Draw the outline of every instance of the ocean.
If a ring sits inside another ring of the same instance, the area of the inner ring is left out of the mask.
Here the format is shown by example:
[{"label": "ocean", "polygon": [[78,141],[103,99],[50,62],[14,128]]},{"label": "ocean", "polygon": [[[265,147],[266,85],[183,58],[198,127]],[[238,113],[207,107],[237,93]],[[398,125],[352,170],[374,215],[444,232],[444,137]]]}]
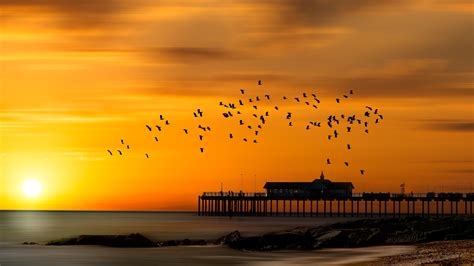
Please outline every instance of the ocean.
[{"label": "ocean", "polygon": [[[332,249],[303,252],[288,251],[272,252],[244,252],[230,249],[226,247],[210,245],[206,246],[125,249],[91,246],[44,246],[47,241],[84,234],[119,234],[140,233],[155,241],[161,241],[175,239],[196,239],[213,240],[235,230],[239,230],[244,237],[261,233],[293,228],[299,226],[316,226],[345,220],[349,218],[292,217],[202,217],[190,212],[118,212],[52,211],[0,211],[0,266],[13,265],[301,265],[335,265],[368,261],[384,255],[398,254],[412,249],[412,247],[401,247],[397,246],[350,249]],[[21,245],[24,241],[40,243],[38,245]]]}]

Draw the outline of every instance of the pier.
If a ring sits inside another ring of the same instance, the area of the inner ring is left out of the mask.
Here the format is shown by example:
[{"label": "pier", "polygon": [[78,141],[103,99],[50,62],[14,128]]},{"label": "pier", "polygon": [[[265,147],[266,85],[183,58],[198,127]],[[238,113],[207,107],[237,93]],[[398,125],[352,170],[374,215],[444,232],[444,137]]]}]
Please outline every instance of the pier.
[{"label": "pier", "polygon": [[421,194],[379,193],[370,192],[366,193],[354,193],[347,195],[321,194],[317,195],[305,194],[277,194],[264,192],[260,193],[228,192],[205,192],[198,197],[198,216],[287,216],[310,217],[385,217],[418,216],[473,215],[473,209],[474,193],[436,193],[432,192]]}]

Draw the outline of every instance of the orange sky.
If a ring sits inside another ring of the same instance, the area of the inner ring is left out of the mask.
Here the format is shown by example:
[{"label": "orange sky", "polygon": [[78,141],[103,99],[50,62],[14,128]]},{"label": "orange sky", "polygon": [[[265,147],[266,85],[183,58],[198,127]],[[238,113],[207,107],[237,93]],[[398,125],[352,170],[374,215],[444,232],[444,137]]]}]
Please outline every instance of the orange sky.
[{"label": "orange sky", "polygon": [[[474,178],[473,107],[473,6],[471,1],[402,1],[306,1],[292,0],[220,1],[82,0],[8,0],[0,2],[1,13],[0,188],[0,209],[57,209],[190,210],[195,208],[197,196],[201,191],[218,191],[222,181],[225,190],[240,190],[242,175],[244,190],[249,191],[260,190],[266,181],[305,181],[315,179],[323,169],[326,177],[338,181],[353,181],[357,191],[398,191],[400,183],[405,182],[409,191],[422,192],[436,190],[472,191]],[[272,113],[257,145],[226,138],[229,130],[240,138],[248,133],[234,121],[223,119],[219,101],[238,101],[240,88],[246,88],[249,96],[269,94],[279,98],[265,107],[271,109],[274,104],[281,106],[281,113]],[[328,113],[361,113],[366,105],[378,107],[386,118],[366,136],[361,130],[330,143],[327,139],[328,129],[303,129],[309,120],[324,121]],[[303,92],[317,92],[322,102],[319,111],[311,111],[294,101],[282,103],[281,96],[296,97]],[[206,138],[204,154],[200,154],[196,128],[198,123],[191,113],[200,107],[205,113],[202,124],[211,125],[213,130]],[[172,122],[156,144],[143,125],[159,123],[158,114],[162,114]],[[43,183],[43,192],[38,198],[26,198],[21,191],[21,184],[31,177]],[[108,156],[106,149],[119,149],[122,137],[133,147],[125,156]],[[334,99],[350,89],[356,92],[350,100],[337,105]],[[283,114],[288,111],[294,112],[295,127],[289,128]],[[344,147],[348,142],[354,147],[349,153]],[[324,163],[329,156],[334,163],[329,166]],[[363,168],[368,172],[363,177],[357,172]],[[190,135],[185,135],[181,128],[190,128]],[[351,167],[344,167],[343,160],[350,160]],[[265,81],[263,86],[256,86],[257,79]],[[144,152],[150,153],[151,159],[144,159]]]}]

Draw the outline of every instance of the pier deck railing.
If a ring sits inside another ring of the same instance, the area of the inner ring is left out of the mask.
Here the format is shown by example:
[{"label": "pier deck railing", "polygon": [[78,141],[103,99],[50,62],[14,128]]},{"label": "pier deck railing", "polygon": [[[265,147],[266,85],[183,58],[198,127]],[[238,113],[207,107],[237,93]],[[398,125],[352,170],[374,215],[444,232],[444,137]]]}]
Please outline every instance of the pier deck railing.
[{"label": "pier deck railing", "polygon": [[[474,193],[448,193],[444,192],[412,193],[406,194],[382,192],[373,192],[353,193],[349,195],[333,194],[275,194],[263,192],[205,192],[198,197],[198,214],[207,216],[211,215],[216,216],[308,216],[330,215],[344,216],[372,216],[376,215],[380,216],[433,215],[473,215],[472,208],[474,198]],[[333,207],[338,209],[333,211]]]}]

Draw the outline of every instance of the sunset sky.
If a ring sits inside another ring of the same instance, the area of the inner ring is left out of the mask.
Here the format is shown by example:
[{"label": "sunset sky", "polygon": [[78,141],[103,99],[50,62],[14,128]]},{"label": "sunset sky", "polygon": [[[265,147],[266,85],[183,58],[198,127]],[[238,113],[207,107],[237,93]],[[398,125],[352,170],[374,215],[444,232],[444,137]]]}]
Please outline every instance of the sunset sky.
[{"label": "sunset sky", "polygon": [[[1,0],[0,5],[1,30],[0,41],[0,209],[145,210],[194,210],[198,194],[204,191],[219,191],[222,181],[224,190],[240,191],[242,179],[244,191],[261,191],[265,181],[311,181],[323,171],[330,180],[353,182],[357,192],[368,191],[398,192],[400,184],[405,182],[408,191],[474,191],[474,152],[473,1],[437,0],[353,0],[349,1],[257,0],[242,1],[62,0]],[[237,102],[242,87],[248,96],[269,94],[275,99],[264,108],[281,107],[280,113],[272,112],[257,144],[228,139],[228,131],[240,138],[250,134],[236,122],[223,118],[219,102]],[[367,134],[361,130],[332,142],[327,140],[328,129],[305,130],[306,121],[324,121],[329,113],[363,113],[365,105],[378,108],[385,119]],[[295,101],[281,101],[282,96],[301,97],[302,92],[317,93],[322,102],[317,112]],[[22,184],[29,179],[39,180],[44,190],[36,197],[26,197],[22,192]],[[162,113],[172,124],[159,134],[147,132],[144,124],[157,125]],[[197,127],[199,123],[212,126],[212,131],[205,138],[205,152],[201,154]],[[132,148],[123,156],[109,156],[106,149],[122,149],[119,139],[125,139]],[[354,96],[338,105],[334,100],[354,89]],[[294,126],[290,128],[285,117],[286,112],[294,112]],[[205,112],[201,122],[192,114],[198,107]],[[190,135],[185,135],[182,128],[190,128]],[[348,142],[352,145],[351,152],[344,148]],[[344,160],[350,161],[351,167],[344,167]],[[358,169],[366,169],[366,174],[361,176]],[[160,138],[159,144],[153,140],[154,135]],[[264,86],[256,86],[261,78]],[[328,157],[334,162],[326,166]]]}]

